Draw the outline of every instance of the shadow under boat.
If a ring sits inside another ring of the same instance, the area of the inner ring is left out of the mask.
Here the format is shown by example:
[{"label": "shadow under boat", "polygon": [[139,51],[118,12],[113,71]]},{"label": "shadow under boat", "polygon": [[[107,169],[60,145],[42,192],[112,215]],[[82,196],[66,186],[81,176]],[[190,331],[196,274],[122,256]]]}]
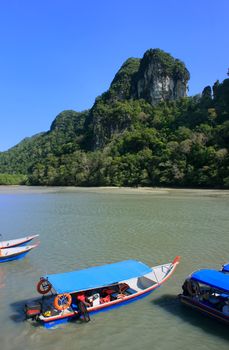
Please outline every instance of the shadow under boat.
[{"label": "shadow under boat", "polygon": [[181,303],[177,295],[166,294],[158,298],[151,301],[153,306],[157,306],[163,309],[175,317],[182,319],[184,323],[188,323],[195,327],[197,327],[201,329],[205,332],[218,337],[223,338],[228,341],[229,339],[228,326],[220,322],[208,317],[208,316],[200,313],[196,313],[196,311],[182,304]]},{"label": "shadow under boat", "polygon": [[[28,303],[28,300],[28,299],[25,300],[20,300],[16,302],[11,303],[10,306],[12,310],[13,313],[9,316],[12,321],[16,323],[20,323],[26,321],[25,314],[23,311],[26,303]],[[31,299],[29,302],[34,303],[36,303],[38,300],[38,298]]]},{"label": "shadow under boat", "polygon": [[[41,304],[42,299],[40,298],[35,298],[31,299],[26,299],[17,301],[10,304],[13,313],[8,317],[14,322],[17,323],[21,323],[27,321],[28,323],[28,319],[25,314],[25,306],[28,304],[32,305]],[[76,316],[72,318],[69,322],[73,323],[77,322],[77,324],[80,323],[85,323],[85,319],[83,317],[83,319],[76,315]],[[42,324],[37,322],[33,322],[33,320],[31,317],[31,326],[37,328],[37,327],[41,327],[43,328]]]}]

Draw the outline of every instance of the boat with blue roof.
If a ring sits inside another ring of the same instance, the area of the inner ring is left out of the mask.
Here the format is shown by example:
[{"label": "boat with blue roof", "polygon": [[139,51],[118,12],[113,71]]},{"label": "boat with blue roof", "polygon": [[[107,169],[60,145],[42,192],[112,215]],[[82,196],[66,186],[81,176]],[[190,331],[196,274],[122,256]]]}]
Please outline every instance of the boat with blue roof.
[{"label": "boat with blue roof", "polygon": [[199,311],[204,314],[224,323],[229,325],[229,262],[228,264],[223,265],[221,270],[219,271],[211,269],[202,269],[194,272],[188,276],[184,283],[182,287],[183,293],[179,295],[180,301],[184,304],[190,307]]},{"label": "boat with blue roof", "polygon": [[47,328],[79,318],[85,321],[90,321],[90,314],[111,309],[135,301],[146,296],[151,293],[163,284],[174,272],[181,258],[177,256],[172,262],[152,267],[135,260],[128,260],[100,266],[91,267],[83,270],[79,270],[63,273],[47,275],[41,277],[37,285],[37,291],[43,295],[42,298],[25,305],[25,310],[26,318],[36,320]]}]

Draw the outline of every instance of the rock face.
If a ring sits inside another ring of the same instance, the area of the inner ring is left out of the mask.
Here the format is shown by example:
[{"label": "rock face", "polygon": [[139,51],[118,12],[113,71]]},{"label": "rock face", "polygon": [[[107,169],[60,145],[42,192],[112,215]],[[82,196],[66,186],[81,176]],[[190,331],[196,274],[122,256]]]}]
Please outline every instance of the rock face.
[{"label": "rock face", "polygon": [[187,92],[187,84],[190,77],[188,71],[183,63],[170,55],[158,49],[151,49],[146,52],[140,64],[139,70],[137,74],[135,85],[133,89],[133,97],[138,98],[143,98],[153,105],[161,101],[178,99],[186,96]]},{"label": "rock face", "polygon": [[[166,100],[174,100],[186,96],[187,87],[186,86],[186,82],[181,80],[175,80],[169,76],[160,76],[157,74],[155,74],[154,67],[150,66],[145,72],[143,78],[138,80],[137,87],[137,98],[143,98],[153,105],[154,105],[161,101]],[[160,72],[159,68],[156,72]]]},{"label": "rock face", "polygon": [[112,82],[108,92],[112,98],[117,100],[132,99],[138,99],[142,98],[153,105],[154,105],[161,101],[178,99],[187,96],[187,84],[190,77],[189,73],[184,64],[184,63],[159,49],[149,49],[144,55],[142,59],[132,58],[128,59],[122,66]]},{"label": "rock face", "polygon": [[[110,86],[109,90],[99,97],[91,110],[88,122],[92,127],[92,138],[93,149],[101,148],[111,139],[114,134],[122,133],[131,125],[131,121],[133,114],[130,110],[123,105],[126,101],[142,99],[153,105],[163,101],[175,100],[186,96],[187,88],[187,84],[190,77],[184,63],[159,49],[149,49],[144,55],[142,59],[134,58],[130,58],[124,63],[115,76]],[[122,101],[122,107],[118,104]]]}]

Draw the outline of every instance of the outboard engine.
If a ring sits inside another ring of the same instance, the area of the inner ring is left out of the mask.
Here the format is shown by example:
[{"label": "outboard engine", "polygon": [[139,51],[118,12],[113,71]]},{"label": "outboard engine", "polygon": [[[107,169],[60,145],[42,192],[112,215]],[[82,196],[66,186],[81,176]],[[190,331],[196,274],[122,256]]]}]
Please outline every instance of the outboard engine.
[{"label": "outboard engine", "polygon": [[26,319],[36,319],[42,312],[42,306],[40,302],[32,302],[34,303],[25,304],[24,312],[25,312]]}]

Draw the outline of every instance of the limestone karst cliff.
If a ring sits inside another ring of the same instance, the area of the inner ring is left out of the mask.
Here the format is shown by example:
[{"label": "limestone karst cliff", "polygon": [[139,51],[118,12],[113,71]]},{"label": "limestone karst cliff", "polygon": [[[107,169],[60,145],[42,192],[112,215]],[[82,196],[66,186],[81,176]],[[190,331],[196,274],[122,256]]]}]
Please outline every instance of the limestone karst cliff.
[{"label": "limestone karst cliff", "polygon": [[[154,106],[161,101],[166,101],[175,100],[186,96],[188,83],[190,76],[188,71],[183,62],[174,58],[169,54],[159,49],[149,49],[144,55],[142,59],[134,58],[129,58],[122,66],[115,76],[110,86],[109,90],[97,99],[90,113],[90,121],[93,131],[93,140],[92,138],[93,149],[101,148],[109,141],[114,134],[121,133],[130,126],[133,118],[133,112],[124,106],[124,101],[142,99]],[[129,108],[132,103],[128,103]]]},{"label": "limestone karst cliff", "polygon": [[159,49],[151,49],[146,51],[142,59],[134,58],[129,58],[122,66],[115,76],[108,92],[108,96],[112,99],[116,99],[120,100],[127,99],[138,99],[142,98],[153,105],[161,101],[169,100],[173,100],[187,96],[188,81],[190,78],[190,74],[182,61],[174,58],[169,54]]},{"label": "limestone karst cliff", "polygon": [[174,58],[170,55],[158,49],[151,49],[146,52],[142,58],[136,78],[133,97],[138,98],[142,98],[154,105],[155,104],[161,101],[178,99],[186,96],[187,90],[187,84],[190,77],[189,73],[184,64],[179,60]]}]

